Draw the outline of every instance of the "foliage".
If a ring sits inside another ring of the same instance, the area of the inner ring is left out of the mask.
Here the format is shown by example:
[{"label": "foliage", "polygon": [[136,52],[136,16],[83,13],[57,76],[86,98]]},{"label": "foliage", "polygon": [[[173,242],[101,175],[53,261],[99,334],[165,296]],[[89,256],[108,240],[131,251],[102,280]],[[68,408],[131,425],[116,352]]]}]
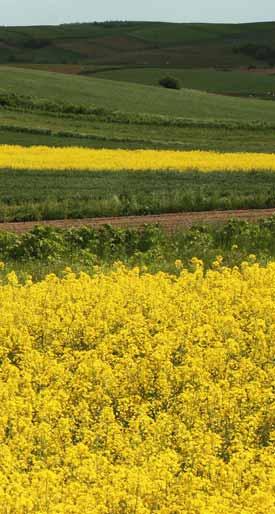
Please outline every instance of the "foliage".
[{"label": "foliage", "polygon": [[181,85],[179,80],[176,78],[169,76],[165,76],[159,80],[159,85],[169,89],[174,89],[179,90],[181,89]]},{"label": "foliage", "polygon": [[20,234],[9,232],[0,232],[0,261],[5,263],[5,270],[17,270],[19,278],[23,280],[29,273],[36,280],[53,271],[60,274],[66,266],[70,266],[76,271],[85,271],[90,272],[92,267],[96,265],[109,268],[118,260],[131,267],[136,266],[142,267],[146,266],[150,272],[166,271],[177,275],[177,269],[174,263],[179,260],[183,266],[192,269],[192,260],[193,254],[204,261],[205,268],[209,268],[217,255],[222,255],[224,264],[230,266],[239,265],[251,255],[256,255],[258,261],[264,264],[275,258],[275,221],[274,217],[254,223],[232,220],[218,227],[197,225],[189,229],[179,229],[175,232],[165,233],[160,227],[152,225],[145,226],[141,229],[113,228],[107,225],[97,229],[89,227],[66,229],[58,229],[48,226],[38,226],[31,231]]}]

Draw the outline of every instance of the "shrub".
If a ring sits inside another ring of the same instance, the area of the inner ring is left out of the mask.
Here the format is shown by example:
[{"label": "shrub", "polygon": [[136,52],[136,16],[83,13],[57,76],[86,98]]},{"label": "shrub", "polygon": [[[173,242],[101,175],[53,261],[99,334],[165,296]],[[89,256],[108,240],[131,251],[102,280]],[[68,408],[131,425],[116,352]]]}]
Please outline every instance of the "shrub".
[{"label": "shrub", "polygon": [[159,85],[166,88],[179,90],[180,88],[181,90],[181,85],[179,80],[173,77],[167,76],[159,80]]},{"label": "shrub", "polygon": [[37,38],[39,39],[33,38],[27,39],[29,40],[24,41],[23,46],[24,48],[33,49],[40,49],[50,45],[50,40],[45,38]]}]

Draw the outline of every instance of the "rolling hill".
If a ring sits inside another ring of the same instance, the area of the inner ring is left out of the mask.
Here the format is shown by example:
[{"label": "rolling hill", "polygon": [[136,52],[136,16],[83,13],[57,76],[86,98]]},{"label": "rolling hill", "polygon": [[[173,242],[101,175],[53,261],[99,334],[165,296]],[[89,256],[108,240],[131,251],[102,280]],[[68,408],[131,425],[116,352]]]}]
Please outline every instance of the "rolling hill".
[{"label": "rolling hill", "polygon": [[102,23],[68,24],[56,26],[21,27],[0,27],[0,63],[57,63],[70,64],[75,63],[141,65],[174,65],[198,67],[221,66],[229,66],[236,67],[243,65],[255,64],[258,60],[253,56],[233,52],[234,48],[249,44],[271,47],[275,48],[275,23],[229,24],[196,24],[144,22],[108,22]]},{"label": "rolling hill", "polygon": [[108,69],[85,72],[88,76],[107,79],[137,83],[141,84],[158,86],[159,79],[168,74],[179,79],[184,88],[193,89],[214,93],[232,95],[247,96],[252,95],[267,98],[275,94],[275,70],[266,71],[256,70],[229,70],[225,71],[205,68],[198,69],[170,68],[168,71],[163,68],[155,67],[140,68],[120,67],[120,68],[109,70]]},{"label": "rolling hill", "polygon": [[235,98],[186,89],[178,91],[162,89],[152,86],[93,78],[74,76],[2,66],[0,70],[0,79],[1,89],[11,92],[62,101],[66,99],[72,103],[98,106],[125,112],[158,114],[205,120],[209,119],[226,120],[230,119],[242,121],[260,121],[275,122],[275,103],[260,100]]}]

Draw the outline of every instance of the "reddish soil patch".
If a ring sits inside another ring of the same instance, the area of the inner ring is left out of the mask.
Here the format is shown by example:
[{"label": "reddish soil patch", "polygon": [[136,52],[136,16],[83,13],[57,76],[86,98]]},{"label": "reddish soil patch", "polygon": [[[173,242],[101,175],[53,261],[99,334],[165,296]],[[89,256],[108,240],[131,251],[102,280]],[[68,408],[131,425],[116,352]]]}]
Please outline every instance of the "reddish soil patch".
[{"label": "reddish soil patch", "polygon": [[254,221],[265,217],[269,217],[275,214],[275,208],[270,209],[262,209],[240,210],[195,212],[173,213],[157,215],[117,217],[90,218],[80,219],[47,220],[31,222],[14,222],[0,223],[0,231],[13,231],[18,233],[22,233],[30,230],[39,225],[51,226],[58,228],[66,228],[86,226],[98,228],[108,224],[114,227],[136,228],[140,228],[147,224],[157,224],[163,227],[166,231],[171,232],[181,227],[187,228],[195,224],[202,223],[221,223],[233,218]]},{"label": "reddish soil patch", "polygon": [[141,42],[133,38],[127,37],[112,37],[105,37],[86,39],[62,40],[55,41],[55,47],[63,48],[67,50],[76,51],[83,55],[90,56],[101,56],[105,57],[109,55],[117,54],[117,52],[133,52],[145,50],[151,46],[141,41]]},{"label": "reddish soil patch", "polygon": [[275,67],[261,68],[255,68],[243,67],[245,68],[240,68],[240,71],[247,72],[245,73],[250,73],[266,75],[271,75],[275,74]]}]

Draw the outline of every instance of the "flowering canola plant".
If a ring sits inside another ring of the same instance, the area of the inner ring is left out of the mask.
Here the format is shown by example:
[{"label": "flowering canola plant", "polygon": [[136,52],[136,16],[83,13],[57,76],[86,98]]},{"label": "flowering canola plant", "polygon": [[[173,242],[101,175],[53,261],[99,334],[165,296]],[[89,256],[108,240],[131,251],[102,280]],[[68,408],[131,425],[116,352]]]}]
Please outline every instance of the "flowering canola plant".
[{"label": "flowering canola plant", "polygon": [[194,273],[179,269],[179,277],[161,273],[154,275],[136,269],[128,270],[119,264],[109,273],[98,272],[93,276],[82,273],[78,277],[68,269],[62,279],[50,274],[41,282],[20,285],[14,272],[8,274],[8,283],[0,285],[0,362],[0,514],[47,513],[90,514],[274,514],[275,463],[274,448],[274,387],[275,291],[275,262],[262,269],[258,264],[243,263],[241,268],[225,269],[218,258],[211,270],[204,274],[201,262],[194,259]]},{"label": "flowering canola plant", "polygon": [[183,171],[198,170],[203,172],[216,171],[255,171],[266,170],[275,171],[275,154],[247,153],[222,153],[202,151],[173,151],[151,150],[124,150],[92,149],[72,147],[62,148],[41,146],[25,147],[9,145],[0,145],[0,169],[57,170],[89,170],[93,171],[148,170],[174,170]]}]

